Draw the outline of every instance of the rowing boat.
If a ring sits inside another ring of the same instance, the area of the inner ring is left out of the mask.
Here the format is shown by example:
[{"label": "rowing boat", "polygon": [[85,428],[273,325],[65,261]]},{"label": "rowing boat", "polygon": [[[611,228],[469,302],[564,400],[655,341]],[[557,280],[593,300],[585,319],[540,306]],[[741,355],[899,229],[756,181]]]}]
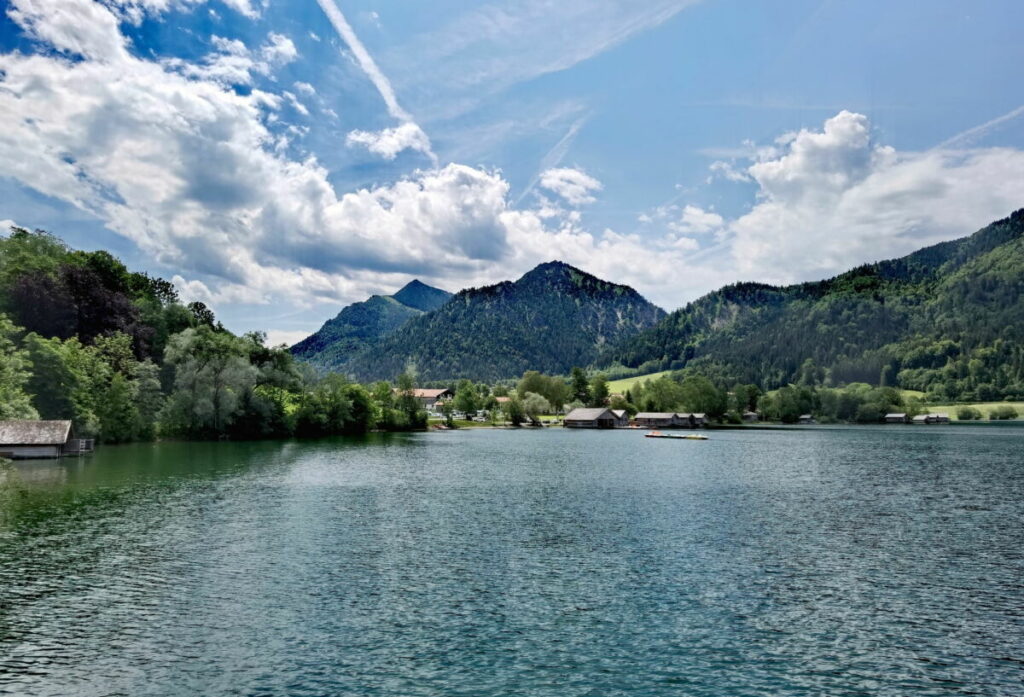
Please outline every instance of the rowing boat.
[{"label": "rowing boat", "polygon": [[671,434],[665,434],[659,431],[652,431],[645,434],[645,437],[650,438],[682,439],[689,440],[708,440],[707,436],[695,434],[687,434],[683,435]]}]

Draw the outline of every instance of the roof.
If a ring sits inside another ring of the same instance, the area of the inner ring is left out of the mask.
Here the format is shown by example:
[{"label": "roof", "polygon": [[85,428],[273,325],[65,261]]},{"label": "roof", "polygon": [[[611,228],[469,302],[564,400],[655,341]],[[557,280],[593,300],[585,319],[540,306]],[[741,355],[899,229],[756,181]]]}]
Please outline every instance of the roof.
[{"label": "roof", "polygon": [[570,420],[589,421],[596,420],[605,415],[611,412],[605,408],[576,408],[566,415],[565,420]]},{"label": "roof", "polygon": [[627,413],[626,410],[620,410],[612,410],[613,415],[620,419],[626,416]]},{"label": "roof", "polygon": [[66,443],[70,435],[72,422],[68,420],[51,421],[29,420],[13,420],[9,421],[0,421],[0,445],[62,445]]},{"label": "roof", "polygon": [[913,417],[914,422],[915,421],[926,421],[933,417],[930,416],[932,415],[925,415],[924,414]]},{"label": "roof", "polygon": [[885,415],[885,418],[906,418],[906,414],[904,413],[889,413]]},{"label": "roof", "polygon": [[413,389],[413,395],[418,398],[437,398],[445,394],[450,394],[450,390],[446,388],[440,389]]},{"label": "roof", "polygon": [[511,398],[507,396],[499,396],[497,397],[496,398],[496,402],[500,404],[501,403],[505,403],[509,402]]},{"label": "roof", "polygon": [[674,418],[675,414],[672,413],[646,412],[642,412],[637,414],[635,418],[640,419],[669,419]]}]

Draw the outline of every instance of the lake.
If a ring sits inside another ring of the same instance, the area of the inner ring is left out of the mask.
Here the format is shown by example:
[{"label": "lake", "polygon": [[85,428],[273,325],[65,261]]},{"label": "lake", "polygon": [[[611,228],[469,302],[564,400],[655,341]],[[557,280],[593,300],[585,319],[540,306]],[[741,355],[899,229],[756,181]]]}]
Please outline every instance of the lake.
[{"label": "lake", "polygon": [[641,432],[468,430],[448,433],[386,434],[311,442],[219,443],[103,447],[92,458],[17,464],[0,498],[0,693],[24,695],[424,695],[713,695],[717,696],[1022,695],[1024,685],[1024,428],[1009,426],[898,426],[712,431],[707,442],[644,439]]}]

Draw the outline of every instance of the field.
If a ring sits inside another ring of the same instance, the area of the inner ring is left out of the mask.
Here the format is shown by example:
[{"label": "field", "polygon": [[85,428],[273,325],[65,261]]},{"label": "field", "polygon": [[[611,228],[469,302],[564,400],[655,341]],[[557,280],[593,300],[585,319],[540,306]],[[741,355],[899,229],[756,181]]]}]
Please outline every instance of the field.
[{"label": "field", "polygon": [[609,389],[612,394],[623,394],[635,384],[650,379],[656,379],[669,374],[673,371],[663,371],[660,372],[620,379],[609,382]]}]

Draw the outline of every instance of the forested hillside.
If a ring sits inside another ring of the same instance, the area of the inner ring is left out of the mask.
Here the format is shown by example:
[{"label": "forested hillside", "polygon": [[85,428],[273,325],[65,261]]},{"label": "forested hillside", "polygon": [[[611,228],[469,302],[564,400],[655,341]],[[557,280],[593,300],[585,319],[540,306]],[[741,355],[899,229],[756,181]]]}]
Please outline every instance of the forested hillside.
[{"label": "forested hillside", "polygon": [[491,380],[518,376],[528,369],[566,375],[572,366],[592,364],[601,350],[655,324],[666,314],[631,288],[604,281],[559,261],[540,265],[516,281],[462,291],[435,311],[414,319],[351,360],[345,369],[359,380],[385,378],[401,373],[411,363],[421,379],[435,380],[468,375],[477,380]]},{"label": "forested hillside", "polygon": [[994,399],[1024,397],[1024,210],[1020,210],[966,238],[929,247],[899,259],[865,265],[826,281],[779,287],[748,283],[726,286],[672,313],[656,326],[603,353],[600,365],[618,364],[650,371],[688,367],[709,375],[722,384],[755,383],[769,389],[792,382],[829,385],[864,382],[924,391],[935,399]]},{"label": "forested hillside", "polygon": [[297,358],[322,370],[339,371],[353,356],[376,340],[394,331],[411,319],[438,308],[451,297],[449,293],[414,280],[392,296],[373,296],[367,300],[350,305],[342,309],[337,316],[326,322],[318,331],[292,347],[291,352]]}]

